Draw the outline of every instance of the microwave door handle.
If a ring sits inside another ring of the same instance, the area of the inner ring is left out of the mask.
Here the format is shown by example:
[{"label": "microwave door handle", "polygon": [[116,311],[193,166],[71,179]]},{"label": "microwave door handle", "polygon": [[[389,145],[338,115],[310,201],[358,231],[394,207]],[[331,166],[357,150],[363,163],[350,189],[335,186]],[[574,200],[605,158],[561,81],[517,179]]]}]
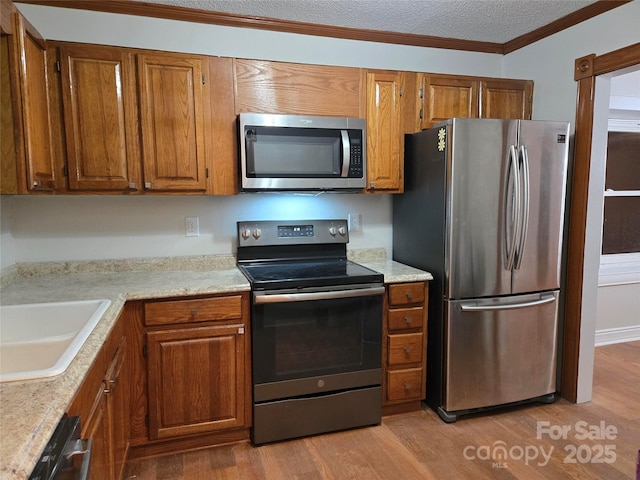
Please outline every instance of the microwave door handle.
[{"label": "microwave door handle", "polygon": [[347,130],[341,130],[342,144],[342,155],[343,159],[342,166],[341,177],[348,177],[349,170],[350,164],[350,142],[348,132]]}]

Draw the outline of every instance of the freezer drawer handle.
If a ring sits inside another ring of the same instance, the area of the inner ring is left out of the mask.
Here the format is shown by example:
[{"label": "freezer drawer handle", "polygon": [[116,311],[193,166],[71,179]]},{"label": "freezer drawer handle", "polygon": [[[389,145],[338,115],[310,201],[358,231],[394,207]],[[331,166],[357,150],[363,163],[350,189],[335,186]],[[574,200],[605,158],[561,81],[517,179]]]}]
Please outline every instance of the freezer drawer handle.
[{"label": "freezer drawer handle", "polygon": [[527,302],[514,304],[498,305],[474,305],[470,304],[466,305],[461,305],[461,311],[476,311],[499,310],[504,310],[513,309],[524,308],[546,304],[555,301],[555,296],[549,296],[547,297],[542,297],[538,300]]}]

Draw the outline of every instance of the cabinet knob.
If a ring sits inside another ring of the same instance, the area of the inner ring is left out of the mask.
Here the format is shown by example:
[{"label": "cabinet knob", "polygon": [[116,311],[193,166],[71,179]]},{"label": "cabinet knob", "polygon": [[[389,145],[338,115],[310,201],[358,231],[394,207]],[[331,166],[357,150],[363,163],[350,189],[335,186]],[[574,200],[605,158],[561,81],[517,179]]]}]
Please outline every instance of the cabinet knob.
[{"label": "cabinet knob", "polygon": [[409,325],[412,323],[412,318],[408,316],[405,316],[404,321],[405,319],[406,324]]},{"label": "cabinet knob", "polygon": [[411,352],[411,348],[407,346],[406,345],[403,349],[406,354],[410,354]]},{"label": "cabinet knob", "polygon": [[413,293],[411,292],[406,292],[406,296],[410,301],[413,297]]},{"label": "cabinet knob", "polygon": [[193,318],[194,317],[197,316],[198,312],[198,309],[194,308],[191,310],[191,314]]},{"label": "cabinet knob", "polygon": [[38,180],[34,180],[32,184],[33,187],[39,187],[41,186],[41,182]]},{"label": "cabinet knob", "polygon": [[405,383],[404,382],[404,387],[405,391],[407,391],[411,390],[411,384]]}]

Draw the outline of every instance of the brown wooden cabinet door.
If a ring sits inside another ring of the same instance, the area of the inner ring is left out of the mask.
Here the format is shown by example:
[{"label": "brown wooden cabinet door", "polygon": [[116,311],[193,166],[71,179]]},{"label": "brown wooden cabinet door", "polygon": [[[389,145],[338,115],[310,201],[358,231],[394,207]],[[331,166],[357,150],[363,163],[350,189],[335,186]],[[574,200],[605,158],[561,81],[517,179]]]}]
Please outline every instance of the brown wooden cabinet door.
[{"label": "brown wooden cabinet door", "polygon": [[121,479],[124,468],[129,445],[130,419],[130,381],[129,370],[126,366],[128,362],[128,343],[126,337],[122,337],[121,341],[112,359],[106,374],[105,382],[107,386],[107,415],[111,429],[111,462],[115,479]]},{"label": "brown wooden cabinet door", "polygon": [[236,88],[235,113],[247,112],[360,117],[360,95],[361,81],[360,70],[356,68],[240,59],[234,59],[234,76]]},{"label": "brown wooden cabinet door", "polygon": [[62,94],[69,174],[69,187],[73,190],[135,190],[140,188],[139,177],[140,168],[138,122],[136,101],[135,66],[133,54],[122,48],[86,45],[61,46],[60,53]]},{"label": "brown wooden cabinet door", "polygon": [[149,437],[154,439],[215,431],[244,426],[244,411],[245,385],[244,374],[245,342],[243,325],[226,325],[147,332],[148,352],[149,418]]},{"label": "brown wooden cabinet door", "polygon": [[402,72],[380,71],[370,71],[366,74],[367,96],[367,191],[382,191],[386,193],[390,191],[401,192],[403,188],[403,129],[401,119],[401,95],[403,76]]},{"label": "brown wooden cabinet door", "polygon": [[100,391],[96,397],[95,407],[90,417],[87,422],[82,428],[82,437],[92,439],[92,444],[90,466],[92,479],[95,471],[96,477],[106,480],[114,479],[114,473],[112,460],[111,443],[111,430],[108,418],[107,409],[107,396],[104,392],[105,384],[103,383]]},{"label": "brown wooden cabinet door", "polygon": [[16,109],[19,117],[19,123],[21,141],[17,146],[19,152],[18,157],[18,165],[20,170],[24,171],[24,175],[18,176],[26,178],[26,191],[52,191],[55,186],[55,174],[51,144],[48,96],[47,60],[46,45],[43,39],[37,37],[31,29],[27,29],[23,17],[19,14],[14,15],[15,58],[19,76],[20,98],[20,107]]},{"label": "brown wooden cabinet door", "polygon": [[0,194],[18,194],[18,181],[16,147],[16,122],[14,116],[14,101],[16,85],[14,84],[11,66],[9,59],[11,53],[13,36],[2,34],[0,38],[0,123]]},{"label": "brown wooden cabinet door", "polygon": [[478,81],[470,78],[432,75],[424,75],[423,80],[423,100],[422,129],[430,128],[437,123],[452,118],[476,118],[478,114]]},{"label": "brown wooden cabinet door", "polygon": [[532,110],[533,88],[533,82],[529,80],[487,79],[480,82],[481,99],[480,112],[480,118],[531,119]]},{"label": "brown wooden cabinet door", "polygon": [[145,190],[186,191],[197,191],[204,192],[206,188],[206,158],[205,137],[214,134],[211,130],[209,85],[205,76],[207,60],[199,57],[176,54],[145,54],[138,55],[138,74],[144,173]]}]

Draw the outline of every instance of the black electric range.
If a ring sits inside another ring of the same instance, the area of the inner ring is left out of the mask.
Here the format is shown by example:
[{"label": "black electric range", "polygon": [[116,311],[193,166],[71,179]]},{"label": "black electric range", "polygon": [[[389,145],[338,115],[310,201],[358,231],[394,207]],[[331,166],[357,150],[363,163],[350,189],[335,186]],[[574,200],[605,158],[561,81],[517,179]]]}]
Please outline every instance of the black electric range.
[{"label": "black electric range", "polygon": [[346,220],[304,220],[300,221],[270,221],[238,222],[238,266],[250,282],[252,292],[251,311],[253,410],[252,442],[259,444],[350,428],[377,425],[381,420],[381,402],[382,312],[385,289],[383,275],[346,258],[346,245],[349,240]]}]

